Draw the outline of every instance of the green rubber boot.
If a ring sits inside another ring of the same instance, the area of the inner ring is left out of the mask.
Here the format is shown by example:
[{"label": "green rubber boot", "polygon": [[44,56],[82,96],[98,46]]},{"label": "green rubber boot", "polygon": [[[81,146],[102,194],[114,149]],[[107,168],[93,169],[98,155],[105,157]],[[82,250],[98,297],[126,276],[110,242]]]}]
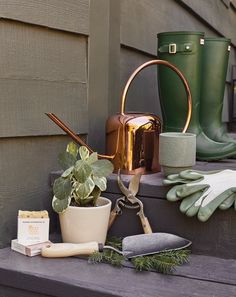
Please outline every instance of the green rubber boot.
[{"label": "green rubber boot", "polygon": [[[184,75],[188,81],[192,96],[192,115],[188,131],[197,135],[197,159],[209,161],[217,160],[236,155],[236,144],[230,143],[221,143],[213,140],[206,136],[200,125],[199,118],[202,64],[202,58],[204,42],[204,33],[200,32],[167,32],[158,34],[158,59],[166,60],[175,65]],[[185,123],[187,112],[187,102],[185,90],[183,84],[178,76],[170,69],[162,65],[158,65],[158,74],[159,94],[162,112],[164,132],[175,131],[182,131]]]},{"label": "green rubber boot", "polygon": [[216,141],[221,142],[236,143],[236,141],[227,134],[226,126],[222,122],[222,115],[224,94],[230,48],[230,39],[222,38],[205,38],[205,43],[203,53],[202,77],[201,92],[200,117],[200,123],[206,135],[210,138]]}]

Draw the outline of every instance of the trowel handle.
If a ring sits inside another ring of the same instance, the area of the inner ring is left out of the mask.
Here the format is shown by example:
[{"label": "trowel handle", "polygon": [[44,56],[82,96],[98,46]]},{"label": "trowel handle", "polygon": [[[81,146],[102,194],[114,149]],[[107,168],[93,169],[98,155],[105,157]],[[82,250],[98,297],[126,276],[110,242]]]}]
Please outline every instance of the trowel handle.
[{"label": "trowel handle", "polygon": [[79,255],[90,255],[95,252],[100,250],[99,249],[99,244],[96,242],[91,242],[87,243],[82,243],[78,244],[72,243],[57,243],[43,247],[41,251],[41,255],[44,257],[53,258],[67,257]]},{"label": "trowel handle", "polygon": [[139,214],[139,215],[143,229],[145,234],[150,234],[152,233],[152,229],[150,225],[149,221],[147,217],[141,214]]}]

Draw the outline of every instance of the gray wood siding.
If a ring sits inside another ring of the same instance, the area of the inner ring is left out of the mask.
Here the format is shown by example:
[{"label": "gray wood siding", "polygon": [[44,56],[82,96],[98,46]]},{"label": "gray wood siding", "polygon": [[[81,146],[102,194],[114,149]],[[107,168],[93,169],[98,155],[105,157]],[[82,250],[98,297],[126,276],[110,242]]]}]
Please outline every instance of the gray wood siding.
[{"label": "gray wood siding", "polygon": [[77,132],[88,133],[87,86],[87,38],[81,35],[69,34],[36,26],[32,26],[17,22],[0,20],[0,43],[2,44],[0,54],[0,86],[1,90],[0,101],[1,106],[0,127],[0,137],[8,137],[32,135],[33,136],[40,135],[61,134],[61,130],[48,119],[44,114],[44,112],[50,111],[62,116],[65,121],[69,122]]},{"label": "gray wood siding", "polygon": [[51,225],[51,230],[55,230],[56,215],[51,210],[51,202],[52,196],[49,177],[49,174],[52,169],[59,169],[57,163],[58,153],[64,150],[66,145],[69,141],[68,137],[55,136],[51,137],[27,137],[0,139],[0,171],[1,171],[0,188],[0,248],[9,244],[11,239],[16,238],[17,226],[17,214],[19,209],[24,210],[39,210],[46,209],[50,211]]},{"label": "gray wood siding", "polygon": [[[160,103],[158,98],[157,75],[156,66],[152,66],[142,70],[135,78],[130,86],[126,99],[126,111],[138,111],[149,112],[154,113],[161,117]],[[129,77],[136,68],[140,65],[148,61],[154,57],[148,56],[143,53],[126,48],[122,47],[121,50],[120,71],[121,81],[121,85],[122,89],[123,89]]]},{"label": "gray wood siding", "polygon": [[224,5],[223,1],[219,0],[197,0],[199,1],[193,0],[179,0],[175,2],[177,2],[185,4],[188,7],[195,13],[203,20],[207,22],[215,30],[222,35],[231,38],[233,44],[236,46],[236,39],[235,26],[236,12],[229,4],[228,6]]},{"label": "gray wood siding", "polygon": [[88,35],[89,31],[89,0],[46,0],[0,0],[0,17],[43,26],[51,28],[85,34]]},{"label": "gray wood siding", "polygon": [[[121,64],[126,66],[121,67],[121,83],[128,78],[128,73],[132,73],[135,68],[131,67],[129,60],[131,56],[135,57],[140,50],[143,56],[149,59],[155,58],[157,51],[157,33],[169,31],[198,31],[205,32],[205,36],[224,36],[231,39],[232,43],[228,69],[227,82],[231,81],[231,71],[232,65],[236,64],[236,46],[235,42],[236,38],[235,30],[236,26],[236,13],[232,8],[228,8],[219,0],[199,0],[201,1],[189,0],[184,1],[178,0],[136,0],[134,5],[134,0],[121,0],[121,45],[129,48],[130,54],[122,57],[123,61]],[[222,118],[226,123],[229,119],[229,114],[228,99],[230,95],[228,86],[227,85],[224,103],[224,108]],[[153,96],[151,89],[145,87],[145,80],[141,80],[136,90],[138,98],[145,88],[147,98],[152,98]],[[147,80],[153,80],[151,72],[147,76]],[[145,105],[143,99],[138,99],[141,100],[140,105]],[[158,114],[160,113],[159,104],[156,109]],[[136,68],[140,65],[137,59]]]},{"label": "gray wood siding", "polygon": [[189,11],[185,9],[173,0],[139,0],[135,1],[135,7],[132,0],[121,0],[121,43],[125,45],[145,52],[146,53],[156,56],[157,50],[157,33],[169,31],[181,31],[179,30],[188,31],[203,31],[209,33],[211,33],[210,29],[205,26],[201,21],[193,16]]},{"label": "gray wood siding", "polygon": [[70,138],[63,136],[63,131],[54,124],[44,113],[53,111],[77,133],[88,134],[89,127],[88,104],[88,49],[89,27],[89,0],[49,1],[30,0],[20,1],[0,1],[0,41],[1,45],[0,59],[0,169],[4,176],[0,179],[0,248],[9,244],[11,239],[16,238],[17,214],[18,209],[35,210],[46,209],[50,211],[51,225],[51,231],[55,230],[56,215],[51,210],[51,204],[52,194],[49,179],[49,175],[52,170],[59,169],[57,160],[59,152],[63,151]]}]

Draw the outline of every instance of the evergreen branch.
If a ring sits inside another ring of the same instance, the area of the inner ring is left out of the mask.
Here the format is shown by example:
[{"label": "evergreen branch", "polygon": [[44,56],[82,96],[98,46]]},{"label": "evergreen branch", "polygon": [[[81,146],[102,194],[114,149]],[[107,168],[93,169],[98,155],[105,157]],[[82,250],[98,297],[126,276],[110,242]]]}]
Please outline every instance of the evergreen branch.
[{"label": "evergreen branch", "polygon": [[117,267],[121,267],[122,266],[122,262],[125,260],[125,257],[113,251],[109,250],[106,250],[102,252],[95,252],[91,255],[90,256],[88,260],[90,264],[105,263],[110,264]]},{"label": "evergreen branch", "polygon": [[[137,271],[156,271],[160,273],[167,274],[172,273],[176,267],[189,262],[190,250],[183,249],[181,250],[164,251],[156,254],[144,256],[135,257],[131,259],[131,262],[134,266]],[[98,263],[105,263],[110,264],[117,267],[121,267],[124,260],[126,260],[125,257],[111,250],[105,250],[102,252],[96,252],[92,254],[89,258],[89,263],[95,264]],[[112,246],[121,250],[122,248],[122,239],[113,237],[107,240],[106,244]]]}]

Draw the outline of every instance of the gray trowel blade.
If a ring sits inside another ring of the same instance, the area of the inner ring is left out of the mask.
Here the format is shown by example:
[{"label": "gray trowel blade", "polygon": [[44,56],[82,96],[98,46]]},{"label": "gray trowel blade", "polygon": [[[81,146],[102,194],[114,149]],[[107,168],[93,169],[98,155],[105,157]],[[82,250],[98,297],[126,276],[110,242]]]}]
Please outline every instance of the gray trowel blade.
[{"label": "gray trowel blade", "polygon": [[165,233],[153,233],[151,234],[143,234],[125,237],[122,242],[122,249],[123,255],[129,258],[159,253],[165,251],[177,250],[181,249],[186,248],[192,244],[192,242],[186,239],[173,234]]}]

